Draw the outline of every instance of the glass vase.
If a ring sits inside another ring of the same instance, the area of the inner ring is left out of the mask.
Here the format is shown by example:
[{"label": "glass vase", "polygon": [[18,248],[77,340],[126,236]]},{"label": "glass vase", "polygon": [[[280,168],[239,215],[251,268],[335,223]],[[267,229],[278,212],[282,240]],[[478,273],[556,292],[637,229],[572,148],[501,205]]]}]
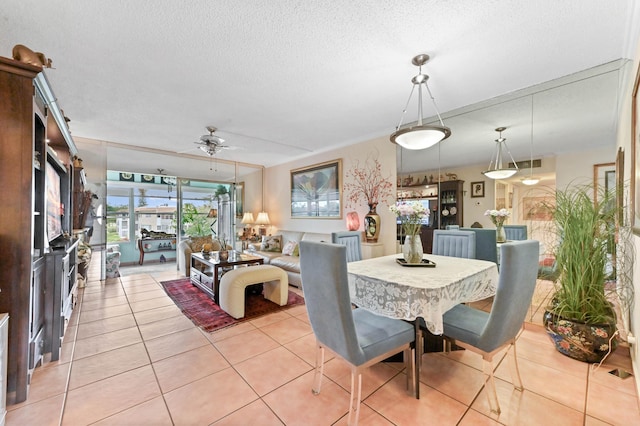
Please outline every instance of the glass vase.
[{"label": "glass vase", "polygon": [[421,262],[423,257],[423,249],[421,240],[420,235],[416,234],[417,235],[406,235],[402,250],[404,260],[408,263],[412,263],[413,264]]},{"label": "glass vase", "polygon": [[503,243],[507,241],[506,236],[505,229],[504,231],[503,225],[497,225],[496,228],[496,242],[499,243]]}]

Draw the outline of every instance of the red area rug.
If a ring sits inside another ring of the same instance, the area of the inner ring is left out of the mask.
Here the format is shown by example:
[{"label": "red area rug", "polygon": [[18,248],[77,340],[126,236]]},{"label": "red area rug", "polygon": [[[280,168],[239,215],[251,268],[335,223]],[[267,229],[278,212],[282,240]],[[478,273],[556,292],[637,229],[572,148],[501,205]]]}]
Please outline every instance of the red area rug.
[{"label": "red area rug", "polygon": [[304,304],[304,298],[289,290],[287,305],[281,307],[265,298],[260,294],[246,294],[245,301],[245,318],[235,319],[220,308],[210,297],[191,283],[188,277],[181,279],[161,282],[166,293],[192,322],[208,332],[214,331],[262,316],[266,314],[289,308],[293,306]]}]

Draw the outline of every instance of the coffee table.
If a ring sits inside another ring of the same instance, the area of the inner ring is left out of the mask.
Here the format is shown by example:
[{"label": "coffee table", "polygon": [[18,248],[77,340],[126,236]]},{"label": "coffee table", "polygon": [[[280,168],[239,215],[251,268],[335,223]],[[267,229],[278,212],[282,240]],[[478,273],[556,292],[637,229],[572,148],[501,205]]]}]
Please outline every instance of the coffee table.
[{"label": "coffee table", "polygon": [[245,254],[235,251],[230,251],[228,261],[220,261],[217,252],[212,252],[210,256],[206,257],[201,253],[191,253],[191,270],[190,277],[191,283],[213,298],[214,302],[219,305],[219,287],[220,281],[225,269],[233,269],[238,266],[243,265],[256,265],[263,264],[264,260],[262,257]]}]

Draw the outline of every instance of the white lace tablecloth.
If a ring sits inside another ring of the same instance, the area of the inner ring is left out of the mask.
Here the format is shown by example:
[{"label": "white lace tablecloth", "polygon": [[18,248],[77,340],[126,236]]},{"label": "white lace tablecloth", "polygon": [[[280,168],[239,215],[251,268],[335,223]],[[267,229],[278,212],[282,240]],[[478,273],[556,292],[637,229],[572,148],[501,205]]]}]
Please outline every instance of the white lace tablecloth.
[{"label": "white lace tablecloth", "polygon": [[445,312],[460,303],[482,300],[495,294],[498,282],[498,272],[496,263],[479,260],[425,254],[424,257],[436,263],[436,268],[402,266],[395,261],[403,256],[398,254],[348,263],[350,296],[353,303],[360,307],[384,316],[412,321],[419,317],[423,318],[430,332],[437,334],[443,334],[443,324],[442,317]]}]

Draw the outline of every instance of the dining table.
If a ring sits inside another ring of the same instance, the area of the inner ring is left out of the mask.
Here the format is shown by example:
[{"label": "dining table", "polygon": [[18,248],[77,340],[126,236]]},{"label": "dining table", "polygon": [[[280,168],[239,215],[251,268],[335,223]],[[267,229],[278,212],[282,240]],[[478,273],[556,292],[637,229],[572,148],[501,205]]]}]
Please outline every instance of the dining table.
[{"label": "dining table", "polygon": [[416,332],[416,396],[419,397],[419,363],[422,352],[417,345],[421,343],[420,319],[424,320],[427,329],[434,335],[441,335],[443,331],[443,314],[457,304],[478,301],[495,295],[498,283],[498,269],[496,263],[482,260],[425,254],[421,264],[406,264],[401,253],[347,263],[350,296],[352,303],[356,306],[384,316],[413,322]]}]

